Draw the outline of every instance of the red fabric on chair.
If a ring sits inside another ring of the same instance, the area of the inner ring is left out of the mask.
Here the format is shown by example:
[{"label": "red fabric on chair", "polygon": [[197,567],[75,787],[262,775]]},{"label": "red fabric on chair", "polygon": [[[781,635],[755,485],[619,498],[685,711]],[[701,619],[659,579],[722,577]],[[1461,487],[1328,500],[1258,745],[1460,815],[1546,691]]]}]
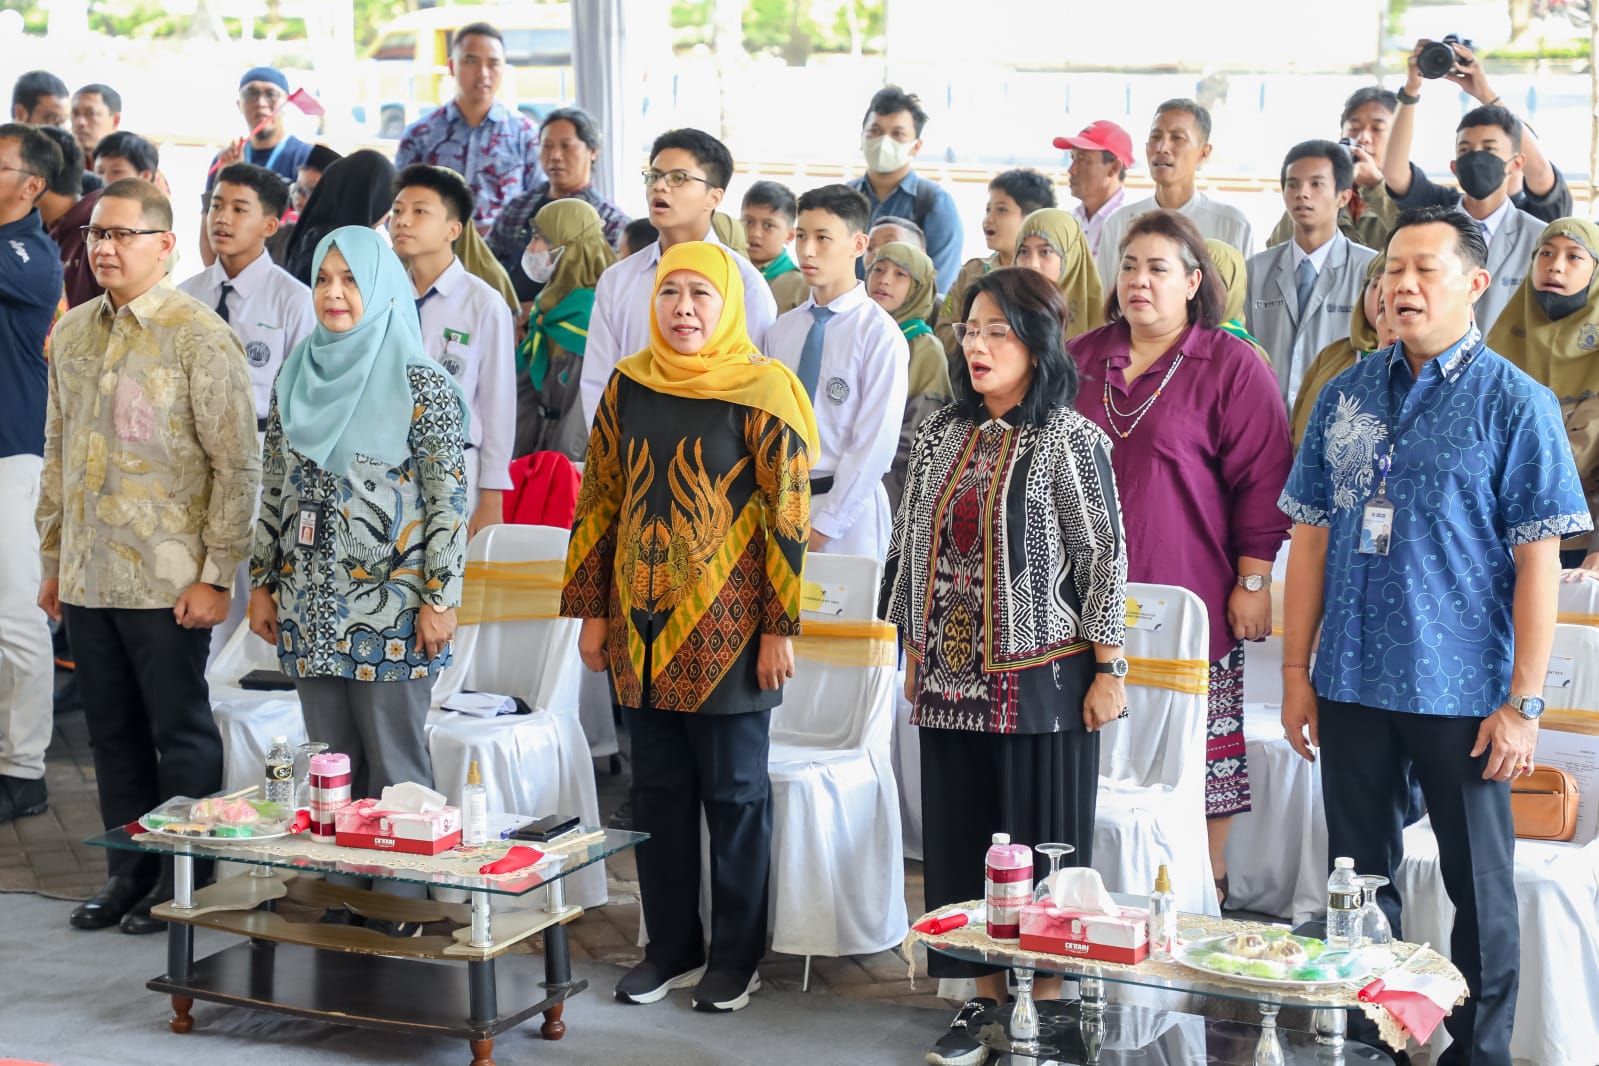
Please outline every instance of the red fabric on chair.
[{"label": "red fabric on chair", "polygon": [[564,455],[551,451],[540,451],[518,458],[511,463],[510,472],[513,487],[504,497],[503,516],[505,523],[553,526],[570,529],[572,523],[581,476],[575,465]]}]

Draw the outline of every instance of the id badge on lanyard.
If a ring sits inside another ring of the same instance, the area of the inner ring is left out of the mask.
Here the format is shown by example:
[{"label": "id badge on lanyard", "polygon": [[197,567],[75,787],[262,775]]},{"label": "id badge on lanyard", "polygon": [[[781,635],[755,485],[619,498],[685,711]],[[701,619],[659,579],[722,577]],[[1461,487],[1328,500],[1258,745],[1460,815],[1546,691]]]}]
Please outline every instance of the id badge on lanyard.
[{"label": "id badge on lanyard", "polygon": [[1385,556],[1389,554],[1393,532],[1395,506],[1386,494],[1386,481],[1393,459],[1393,446],[1391,442],[1388,452],[1379,462],[1381,477],[1377,492],[1363,507],[1358,554]]},{"label": "id badge on lanyard", "polygon": [[324,512],[323,504],[300,497],[298,504],[295,544],[298,549],[305,552],[314,552],[318,546]]}]

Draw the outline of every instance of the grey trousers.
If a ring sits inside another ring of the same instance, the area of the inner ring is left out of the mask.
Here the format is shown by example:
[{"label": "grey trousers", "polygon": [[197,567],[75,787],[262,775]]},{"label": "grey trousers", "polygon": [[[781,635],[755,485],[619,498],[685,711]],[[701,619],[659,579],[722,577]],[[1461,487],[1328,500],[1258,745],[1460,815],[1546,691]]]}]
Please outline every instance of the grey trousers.
[{"label": "grey trousers", "polygon": [[[295,679],[309,739],[329,744],[328,751],[347,754],[351,761],[351,793],[353,798],[378,797],[385,786],[410,781],[432,787],[433,774],[424,731],[434,679],[430,677],[401,681],[360,681],[338,678]],[[425,885],[387,882],[376,890],[395,896],[426,898]],[[332,884],[377,888],[368,879],[331,874],[327,879]]]},{"label": "grey trousers", "polygon": [[377,797],[385,786],[411,781],[432,787],[433,775],[424,729],[434,682],[434,676],[403,681],[360,681],[338,678],[296,679],[295,684],[304,715],[308,739],[328,743],[330,752],[347,754],[351,759],[352,798]]}]

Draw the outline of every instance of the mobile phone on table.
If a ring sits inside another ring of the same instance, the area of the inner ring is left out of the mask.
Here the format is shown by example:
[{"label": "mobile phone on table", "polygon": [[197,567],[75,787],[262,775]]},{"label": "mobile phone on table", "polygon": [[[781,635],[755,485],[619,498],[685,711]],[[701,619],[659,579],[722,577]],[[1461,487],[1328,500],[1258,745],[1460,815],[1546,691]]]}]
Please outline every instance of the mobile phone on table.
[{"label": "mobile phone on table", "polygon": [[578,828],[580,820],[578,816],[568,816],[556,814],[538,819],[512,832],[511,839],[523,840],[541,843],[545,843]]}]

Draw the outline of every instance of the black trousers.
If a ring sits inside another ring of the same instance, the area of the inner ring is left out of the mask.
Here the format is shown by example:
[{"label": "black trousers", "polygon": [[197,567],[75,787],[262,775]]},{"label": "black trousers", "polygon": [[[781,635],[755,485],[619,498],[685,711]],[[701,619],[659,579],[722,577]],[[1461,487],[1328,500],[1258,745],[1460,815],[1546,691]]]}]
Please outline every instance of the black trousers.
[{"label": "black trousers", "polygon": [[[1443,1021],[1453,1041],[1438,1066],[1511,1066],[1509,1046],[1519,983],[1519,919],[1513,869],[1514,838],[1509,783],[1482,779],[1490,752],[1470,757],[1482,720],[1394,712],[1321,699],[1319,713],[1324,804],[1328,831],[1329,858],[1351,856],[1359,872],[1395,877],[1403,854],[1402,833],[1410,792],[1405,763],[1421,789],[1438,843],[1443,884],[1457,910],[1450,942],[1451,959],[1466,979],[1471,995]],[[1397,937],[1401,936],[1401,899],[1392,884],[1377,895]]]},{"label": "black trousers", "polygon": [[[985,858],[993,833],[1008,832],[1014,842],[1028,845],[1055,842],[1071,845],[1077,850],[1061,859],[1064,866],[1091,866],[1097,796],[1100,734],[1079,730],[1040,734],[996,734],[922,727],[919,731],[924,842],[924,903],[928,912],[953,903],[985,898]],[[1004,970],[927,952],[928,972],[932,978],[978,977]],[[1034,880],[1048,875],[1048,860],[1035,855]]]},{"label": "black trousers", "polygon": [[[632,771],[631,801],[635,828],[651,836],[637,851],[641,906],[649,937],[646,956],[673,974],[705,963],[752,974],[766,951],[772,816],[768,767],[770,710],[712,716],[653,709],[622,708],[631,739]],[[708,961],[699,909],[701,876],[700,814],[702,807],[709,832],[711,903],[711,935]]]},{"label": "black trousers", "polygon": [[[171,609],[144,610],[91,608],[63,604],[65,622],[76,657],[76,672],[91,743],[103,825],[109,829],[129,823],[167,799],[180,795],[203,797],[221,789],[223,762],[222,742],[212,715],[204,672],[211,639],[211,629],[185,629],[176,623]],[[114,849],[108,851],[108,872],[154,882],[160,867],[155,856]]]}]

